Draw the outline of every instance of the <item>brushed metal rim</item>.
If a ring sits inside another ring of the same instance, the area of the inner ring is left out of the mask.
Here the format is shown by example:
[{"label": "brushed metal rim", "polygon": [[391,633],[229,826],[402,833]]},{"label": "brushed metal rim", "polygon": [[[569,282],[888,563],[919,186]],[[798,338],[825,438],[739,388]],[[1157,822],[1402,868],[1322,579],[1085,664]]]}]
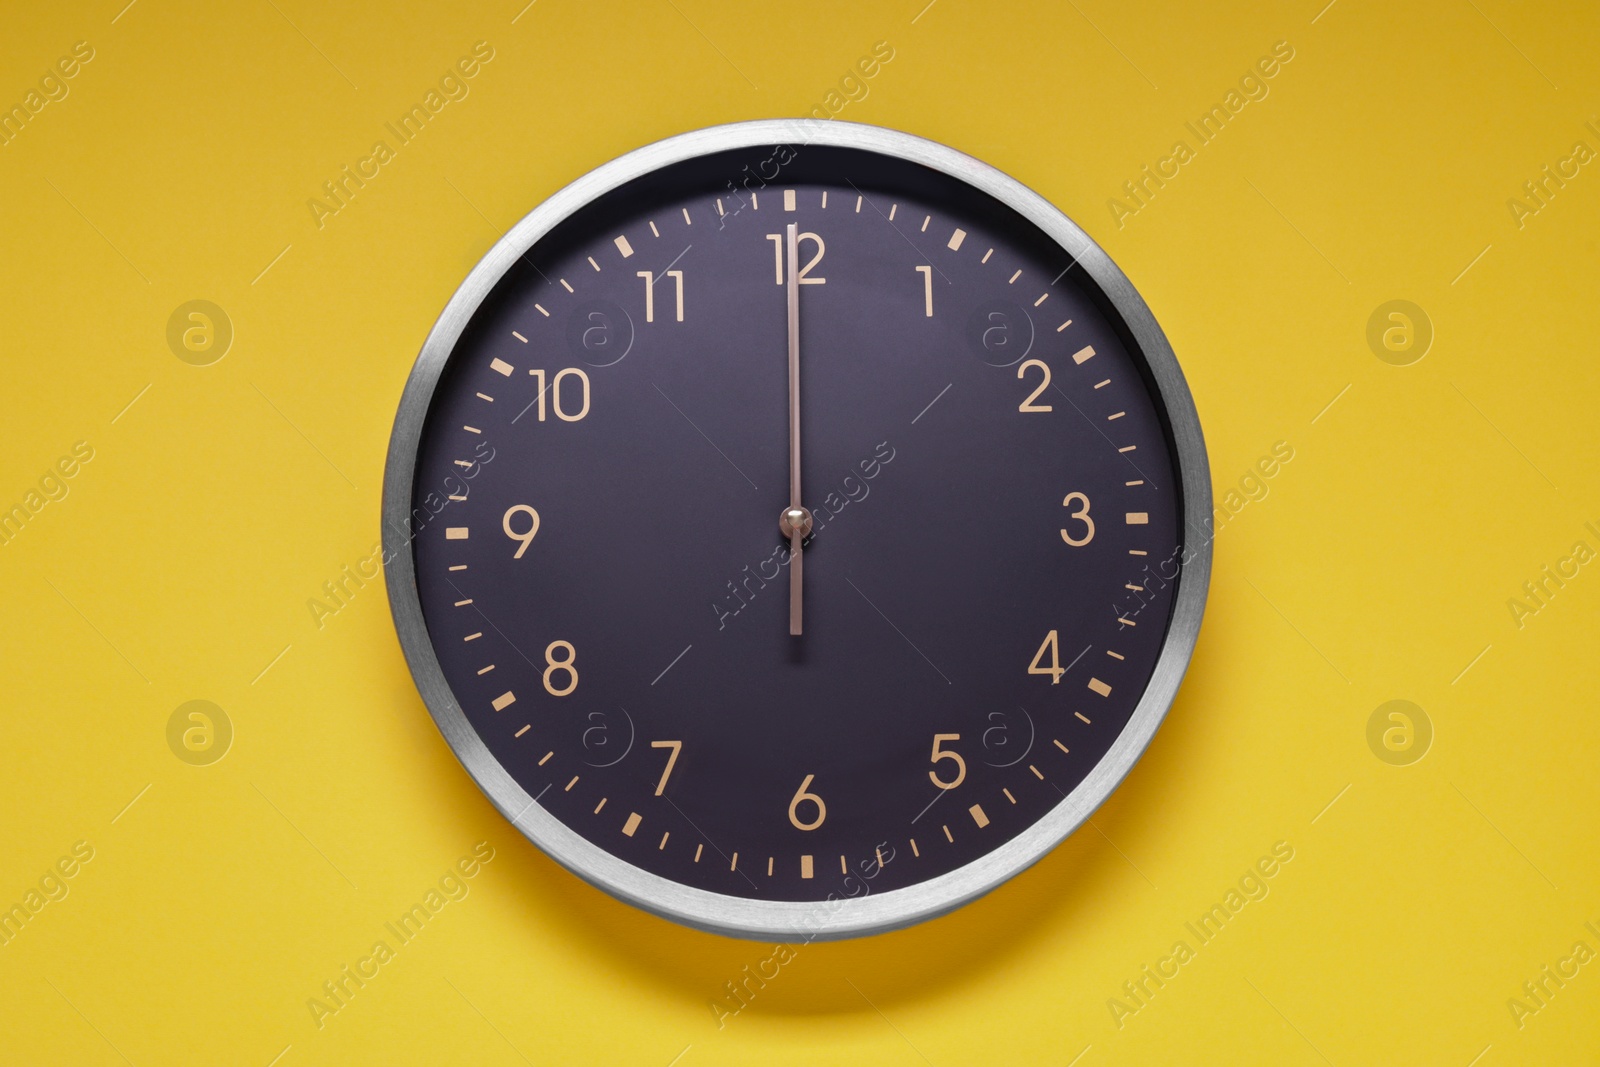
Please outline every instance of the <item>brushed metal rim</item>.
[{"label": "brushed metal rim", "polygon": [[[1194,402],[1175,356],[1153,315],[1126,276],[1084,231],[1041,196],[996,169],[953,149],[903,132],[847,122],[787,119],[741,122],[694,131],[656,142],[608,162],[560,190],[516,224],[469,273],[432,327],[403,390],[386,459],[382,511],[386,583],[398,638],[420,694],[447,742],[478,786],[508,821],[557,863],[600,889],[645,911],[706,931],[743,938],[821,940],[858,936],[901,928],[944,914],[988,892],[1032,865],[1078,828],[1114,791],[1143,753],[1174,700],[1197,641],[1209,583],[1211,492],[1205,446]],[[1014,209],[1072,255],[1105,295],[1136,341],[1157,388],[1172,434],[1181,485],[1186,538],[1169,632],[1146,691],[1124,730],[1082,783],[1039,821],[1002,846],[963,867],[914,886],[856,897],[810,902],[753,900],[685,886],[633,866],[592,844],[547,813],[500,765],[471,726],[442,673],[427,632],[417,591],[408,525],[419,441],[437,383],[462,332],[504,272],[558,224],[606,192],[663,167],[714,152],[779,144],[852,148],[915,162],[965,182]]]}]

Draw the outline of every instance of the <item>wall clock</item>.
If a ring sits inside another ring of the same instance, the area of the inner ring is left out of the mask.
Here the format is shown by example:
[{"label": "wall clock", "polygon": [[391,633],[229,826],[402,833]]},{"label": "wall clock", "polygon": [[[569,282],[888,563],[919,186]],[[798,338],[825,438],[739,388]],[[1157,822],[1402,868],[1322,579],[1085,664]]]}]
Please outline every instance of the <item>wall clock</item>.
[{"label": "wall clock", "polygon": [[383,505],[388,584],[398,635],[421,695],[463,765],[504,816],[561,865],[629,903],[704,930],[758,938],[839,938],[901,927],[956,908],[1028,867],[1079,826],[1130,771],[1171,704],[1195,643],[1209,577],[1210,481],[1195,407],[1167,340],[1127,278],[1075,224],[1020,183],[954,150],[902,133],[839,122],[758,121],[687,133],[619,157],[565,188],[518,223],[465,279],[430,333],[403,392],[388,458]]}]

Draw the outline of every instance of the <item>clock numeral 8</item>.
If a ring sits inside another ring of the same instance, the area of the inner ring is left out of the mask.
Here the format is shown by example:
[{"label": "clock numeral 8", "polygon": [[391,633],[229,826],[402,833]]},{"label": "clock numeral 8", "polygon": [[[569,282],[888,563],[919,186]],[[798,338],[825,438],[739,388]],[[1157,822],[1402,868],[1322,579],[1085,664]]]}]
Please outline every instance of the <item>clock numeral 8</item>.
[{"label": "clock numeral 8", "polygon": [[[557,640],[550,643],[545,650],[547,666],[543,672],[542,678],[545,689],[553,696],[563,697],[575,691],[579,681],[579,675],[574,665],[575,657],[575,648],[569,641]],[[559,671],[567,672],[570,681],[564,687],[558,688],[552,684],[552,674]],[[563,648],[566,654],[564,659],[558,660],[554,658],[555,653]]]},{"label": "clock numeral 8", "polygon": [[1092,541],[1095,531],[1095,526],[1090,514],[1090,501],[1086,494],[1079,492],[1071,492],[1063,499],[1063,507],[1069,507],[1075,502],[1081,503],[1081,508],[1070,513],[1070,518],[1081,520],[1085,528],[1082,538],[1073,538],[1065,528],[1060,529],[1060,536],[1069,546],[1080,547],[1086,545]]},{"label": "clock numeral 8", "polygon": [[[816,776],[808,773],[788,806],[788,818],[797,829],[804,831],[815,830],[822,825],[826,817],[826,807],[821,797],[807,791]],[[815,820],[803,822],[797,814],[797,808],[804,802],[810,802],[816,806]]]}]

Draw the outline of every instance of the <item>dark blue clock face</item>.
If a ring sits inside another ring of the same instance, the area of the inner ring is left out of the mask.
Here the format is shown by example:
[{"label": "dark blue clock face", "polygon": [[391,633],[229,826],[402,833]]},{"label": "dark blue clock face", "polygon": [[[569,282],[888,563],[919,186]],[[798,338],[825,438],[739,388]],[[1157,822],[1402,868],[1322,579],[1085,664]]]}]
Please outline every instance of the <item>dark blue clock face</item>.
[{"label": "dark blue clock face", "polygon": [[[976,861],[1035,823],[1079,785],[1128,723],[1166,640],[1183,533],[1171,433],[1130,332],[1067,253],[1015,213],[959,181],[886,157],[832,147],[782,147],[714,156],[666,169],[590,204],[541,241],[508,272],[459,341],[432,401],[416,463],[412,550],[427,633],[456,699],[494,757],[551,816],[627,863],[688,886],[747,898],[806,901],[845,895],[846,875],[870,876],[873,893],[914,885]],[[804,633],[790,635],[790,555],[778,521],[790,498],[786,229],[796,224],[803,501],[815,519],[802,553]]]}]

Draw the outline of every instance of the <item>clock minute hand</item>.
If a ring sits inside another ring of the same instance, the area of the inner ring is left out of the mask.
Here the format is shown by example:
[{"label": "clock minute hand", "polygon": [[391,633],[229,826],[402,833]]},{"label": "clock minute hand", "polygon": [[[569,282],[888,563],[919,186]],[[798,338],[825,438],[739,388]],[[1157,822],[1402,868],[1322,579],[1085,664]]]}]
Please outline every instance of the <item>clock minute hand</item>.
[{"label": "clock minute hand", "polygon": [[803,603],[802,553],[804,539],[811,531],[813,520],[811,513],[803,506],[801,494],[801,461],[800,414],[797,223],[789,223],[786,233],[788,372],[790,469],[790,504],[780,517],[779,529],[790,542],[790,635],[802,635]]}]

